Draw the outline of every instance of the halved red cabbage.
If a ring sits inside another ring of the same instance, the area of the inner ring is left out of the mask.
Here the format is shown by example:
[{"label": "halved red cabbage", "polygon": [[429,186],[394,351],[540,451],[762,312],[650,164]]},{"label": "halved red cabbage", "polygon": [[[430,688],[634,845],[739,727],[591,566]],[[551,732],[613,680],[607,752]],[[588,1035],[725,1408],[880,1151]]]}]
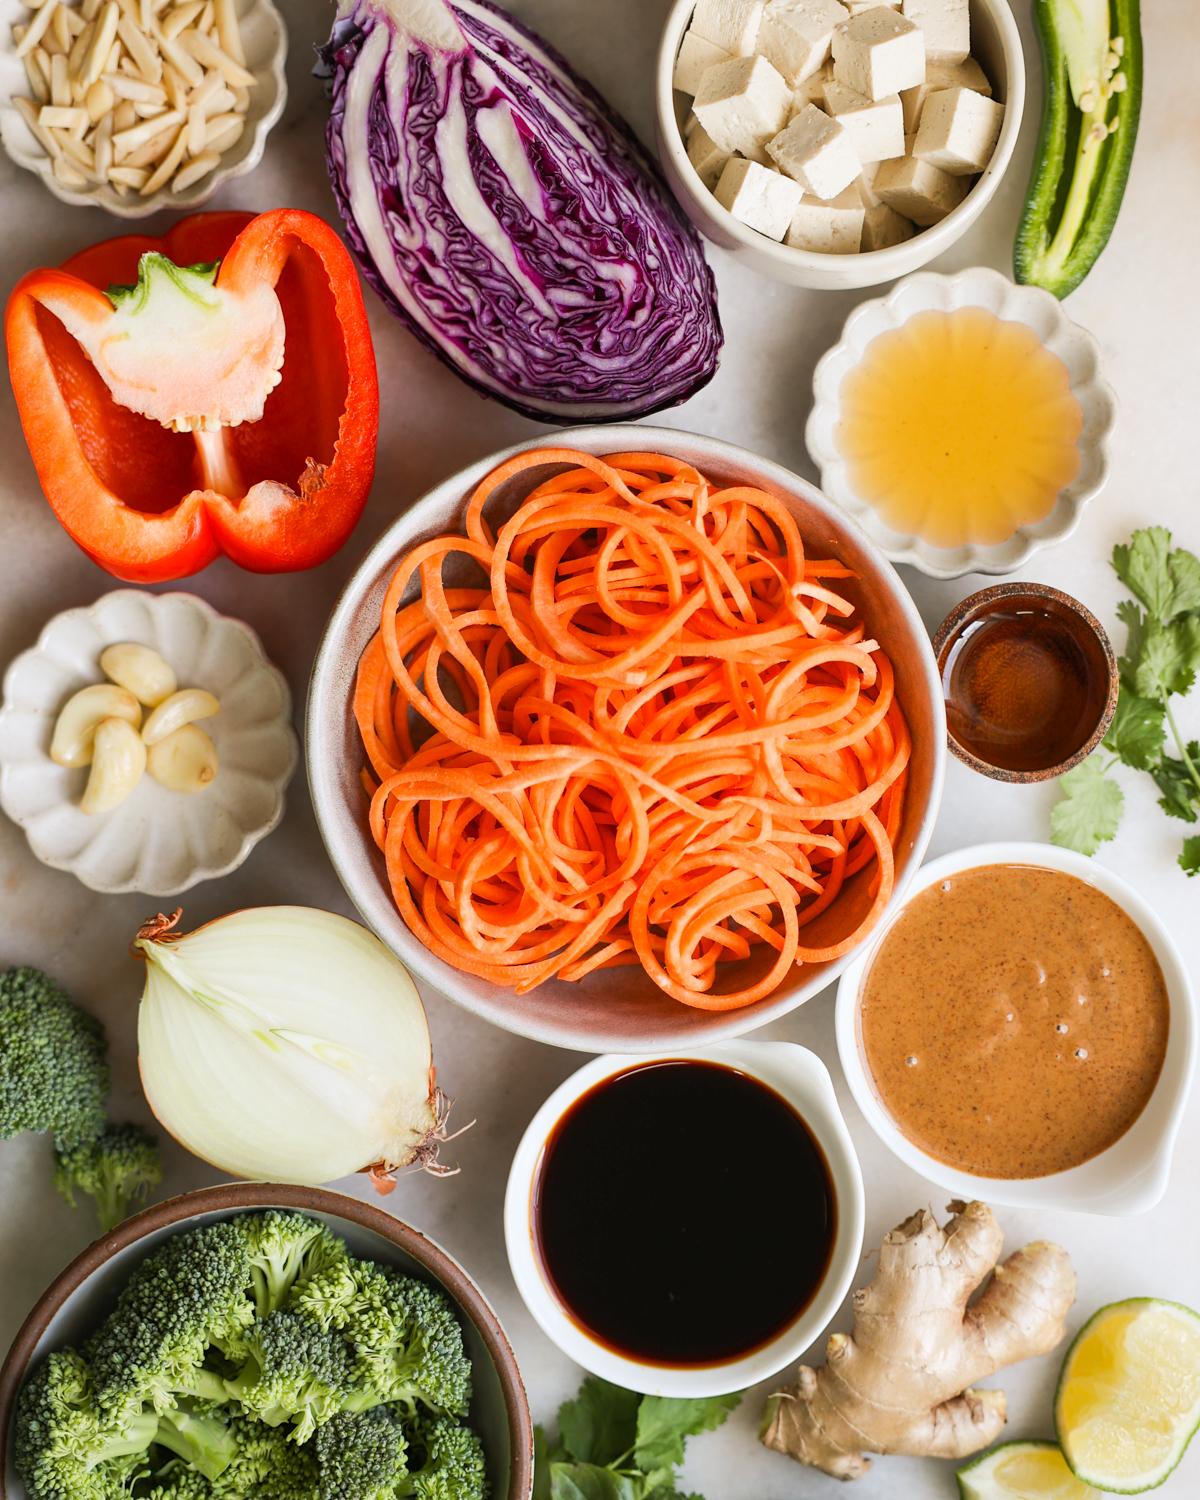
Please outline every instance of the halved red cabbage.
[{"label": "halved red cabbage", "polygon": [[486,0],[343,0],[331,39],[320,51],[334,106],[327,132],[328,167],[350,240],[367,278],[393,312],[456,373],[486,394],[538,420],[606,420],[643,415],[683,401],[712,379],[722,343],[714,283],[695,230],[684,219],[658,172],[624,121],[541,38]]}]

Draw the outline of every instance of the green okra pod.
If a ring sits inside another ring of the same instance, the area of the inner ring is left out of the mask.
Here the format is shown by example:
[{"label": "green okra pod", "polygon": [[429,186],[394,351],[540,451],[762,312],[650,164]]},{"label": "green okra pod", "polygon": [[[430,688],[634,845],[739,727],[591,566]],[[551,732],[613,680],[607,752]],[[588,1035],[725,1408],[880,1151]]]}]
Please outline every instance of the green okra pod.
[{"label": "green okra pod", "polygon": [[1017,282],[1040,285],[1061,298],[1080,284],[1102,251],[1115,225],[1132,160],[1140,110],[1143,74],[1139,0],[1034,0],[1034,14],[1044,59],[1044,101],[1033,174],[1016,241],[1013,264]]}]

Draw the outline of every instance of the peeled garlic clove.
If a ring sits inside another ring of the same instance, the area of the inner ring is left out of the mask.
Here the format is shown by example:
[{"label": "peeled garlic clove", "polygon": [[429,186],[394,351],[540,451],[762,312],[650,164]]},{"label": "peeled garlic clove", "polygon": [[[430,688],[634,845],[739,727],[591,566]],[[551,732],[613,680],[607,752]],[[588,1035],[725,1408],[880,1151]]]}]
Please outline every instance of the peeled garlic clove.
[{"label": "peeled garlic clove", "polygon": [[127,642],[115,644],[105,649],[100,658],[100,667],[111,680],[127,690],[142,704],[153,709],[177,691],[177,679],[170,665],[153,649],[139,643]]},{"label": "peeled garlic clove", "polygon": [[188,793],[200,792],[214,780],[219,766],[216,747],[206,733],[190,724],[186,724],[149,746],[147,767],[151,775],[168,789]]},{"label": "peeled garlic clove", "polygon": [[217,714],[220,707],[219,702],[214,695],[202,689],[189,688],[174,693],[154,709],[143,728],[142,736],[147,746],[153,746],[182,727],[196,720]]},{"label": "peeled garlic clove", "polygon": [[135,787],[147,765],[147,751],[134,725],[122,718],[103,719],[95,730],[92,766],[87,785],[80,806],[83,813],[92,815],[109,811],[119,805]]},{"label": "peeled garlic clove", "polygon": [[123,720],[136,729],[141,721],[141,709],[134,695],[123,687],[105,683],[87,687],[76,693],[62,709],[56,722],[50,749],[51,758],[62,767],[77,767],[89,764],[93,758],[93,743],[97,728],[101,721],[112,718]]}]

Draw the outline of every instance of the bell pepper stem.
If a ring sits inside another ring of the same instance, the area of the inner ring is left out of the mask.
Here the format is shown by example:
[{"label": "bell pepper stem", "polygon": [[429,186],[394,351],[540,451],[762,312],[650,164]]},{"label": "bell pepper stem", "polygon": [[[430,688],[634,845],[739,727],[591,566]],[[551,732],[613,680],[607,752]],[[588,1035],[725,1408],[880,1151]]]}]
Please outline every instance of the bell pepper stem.
[{"label": "bell pepper stem", "polygon": [[223,427],[215,431],[197,430],[193,432],[203,488],[232,499],[240,498],[247,493],[237,456],[229,437],[230,429]]}]

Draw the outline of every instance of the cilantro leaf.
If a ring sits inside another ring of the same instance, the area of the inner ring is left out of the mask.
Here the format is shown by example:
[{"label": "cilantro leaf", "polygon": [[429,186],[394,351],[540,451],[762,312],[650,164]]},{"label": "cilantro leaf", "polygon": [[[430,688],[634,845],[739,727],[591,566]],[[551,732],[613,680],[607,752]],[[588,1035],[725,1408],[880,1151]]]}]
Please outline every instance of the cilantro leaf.
[{"label": "cilantro leaf", "polygon": [[1166,622],[1183,613],[1200,609],[1200,560],[1184,549],[1170,550],[1171,533],[1163,527],[1152,527],[1134,533],[1128,546],[1113,547],[1112,565],[1121,580],[1159,621]]},{"label": "cilantro leaf", "polygon": [[1152,618],[1143,622],[1139,656],[1132,677],[1132,685],[1140,697],[1163,700],[1173,694],[1186,694],[1194,684],[1196,671],[1200,666],[1200,619],[1189,614],[1165,626]]},{"label": "cilantro leaf", "polygon": [[1051,843],[1088,855],[1094,854],[1100,843],[1112,839],[1116,833],[1123,807],[1122,789],[1107,777],[1099,756],[1094,754],[1058,779],[1065,797],[1050,811]]},{"label": "cilantro leaf", "polygon": [[579,1464],[557,1463],[551,1467],[550,1500],[645,1500],[644,1482],[601,1466],[583,1463]]},{"label": "cilantro leaf", "polygon": [[1149,770],[1159,759],[1164,738],[1164,705],[1154,700],[1140,697],[1122,687],[1120,691],[1115,715],[1103,743],[1127,765],[1139,770]]},{"label": "cilantro leaf", "polygon": [[683,1463],[684,1438],[719,1427],[741,1399],[741,1392],[728,1395],[706,1398],[678,1399],[647,1396],[643,1398],[638,1414],[636,1460],[639,1467],[646,1472]]},{"label": "cilantro leaf", "polygon": [[641,1396],[594,1376],[590,1376],[583,1381],[575,1400],[564,1403],[558,1411],[558,1422],[561,1441],[570,1455],[580,1463],[606,1465],[631,1451],[637,1441],[639,1405],[643,1402]]},{"label": "cilantro leaf", "polygon": [[1137,692],[1135,684],[1142,651],[1145,633],[1149,620],[1132,600],[1122,600],[1117,607],[1117,616],[1127,627],[1125,652],[1119,659],[1118,663],[1122,687],[1132,694]]},{"label": "cilantro leaf", "polygon": [[534,1426],[534,1480],[531,1500],[552,1500],[550,1457],[548,1444],[544,1428],[539,1424]]},{"label": "cilantro leaf", "polygon": [[1180,866],[1190,878],[1200,872],[1200,835],[1189,837],[1183,841],[1181,853],[1178,860]]},{"label": "cilantro leaf", "polygon": [[[1151,774],[1163,795],[1159,800],[1159,805],[1168,815],[1189,822],[1198,821],[1193,802],[1198,794],[1198,789],[1187,766],[1184,761],[1164,756],[1158,765],[1151,768]],[[1194,766],[1200,758],[1200,745],[1193,741],[1188,747],[1188,754]]]}]

